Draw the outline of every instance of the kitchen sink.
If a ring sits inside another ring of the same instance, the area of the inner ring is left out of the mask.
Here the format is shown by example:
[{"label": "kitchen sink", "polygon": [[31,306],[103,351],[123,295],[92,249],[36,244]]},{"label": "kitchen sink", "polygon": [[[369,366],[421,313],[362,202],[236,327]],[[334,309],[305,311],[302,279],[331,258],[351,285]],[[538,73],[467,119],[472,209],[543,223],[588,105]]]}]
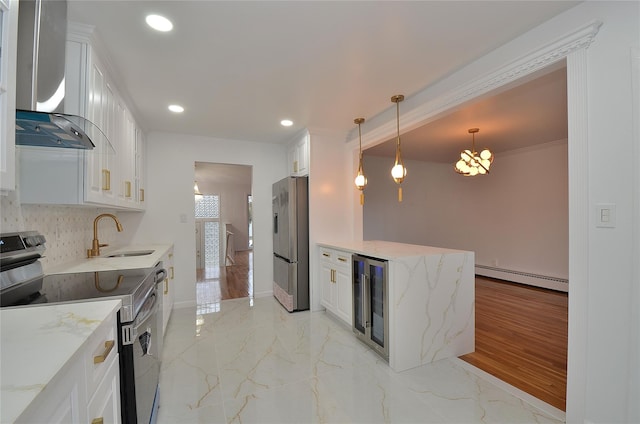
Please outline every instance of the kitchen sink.
[{"label": "kitchen sink", "polygon": [[132,257],[139,256],[143,256],[151,254],[155,251],[153,250],[140,250],[138,251],[127,251],[119,252],[107,255],[106,256],[106,257],[111,258]]}]

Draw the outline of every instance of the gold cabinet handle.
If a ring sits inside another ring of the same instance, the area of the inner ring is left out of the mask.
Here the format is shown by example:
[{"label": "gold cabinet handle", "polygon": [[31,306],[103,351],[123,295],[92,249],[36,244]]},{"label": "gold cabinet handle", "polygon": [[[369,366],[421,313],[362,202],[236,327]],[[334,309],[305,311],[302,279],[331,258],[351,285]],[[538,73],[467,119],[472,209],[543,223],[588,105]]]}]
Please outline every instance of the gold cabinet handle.
[{"label": "gold cabinet handle", "polygon": [[331,269],[331,282],[334,283],[336,282],[336,271],[333,269]]},{"label": "gold cabinet handle", "polygon": [[174,278],[174,266],[171,266],[170,269],[170,279],[173,280]]},{"label": "gold cabinet handle", "polygon": [[101,355],[94,356],[94,364],[96,364],[104,362],[113,348],[115,344],[115,340],[107,340],[109,341],[105,341],[104,347],[106,347]]},{"label": "gold cabinet handle", "polygon": [[293,170],[294,172],[298,172],[298,162],[296,159],[293,163]]},{"label": "gold cabinet handle", "polygon": [[144,202],[145,198],[144,197],[144,189],[140,189],[140,201],[143,202]]},{"label": "gold cabinet handle", "polygon": [[91,422],[91,424],[103,424],[104,422],[103,416],[98,418],[94,418]]},{"label": "gold cabinet handle", "polygon": [[102,184],[102,190],[106,191],[111,190],[110,185],[110,171],[107,169],[102,169],[102,175],[103,179]]},{"label": "gold cabinet handle", "polygon": [[165,279],[164,282],[165,282],[164,287],[164,292],[163,292],[165,295],[168,294],[169,288],[168,289],[168,284],[169,280],[167,279]]},{"label": "gold cabinet handle", "polygon": [[326,253],[322,253],[323,256],[326,257],[330,257],[330,254]]},{"label": "gold cabinet handle", "polygon": [[347,259],[342,257],[339,257],[338,260],[342,262],[347,262]]},{"label": "gold cabinet handle", "polygon": [[129,181],[125,181],[125,196],[126,198],[130,198],[131,196],[131,182]]}]

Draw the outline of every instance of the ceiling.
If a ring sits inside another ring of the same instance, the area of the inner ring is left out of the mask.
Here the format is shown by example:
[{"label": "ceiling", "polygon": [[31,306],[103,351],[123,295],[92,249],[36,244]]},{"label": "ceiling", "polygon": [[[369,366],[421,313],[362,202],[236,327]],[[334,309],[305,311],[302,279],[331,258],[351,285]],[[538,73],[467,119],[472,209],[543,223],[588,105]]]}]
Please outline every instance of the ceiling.
[{"label": "ceiling", "polygon": [[[133,103],[132,107],[143,130],[199,135],[226,139],[262,142],[286,142],[303,128],[328,130],[346,134],[354,129],[353,118],[362,116],[368,119],[394,106],[389,100],[391,95],[402,93],[407,97],[446,77],[456,70],[554,16],[576,5],[578,1],[419,1],[415,2],[351,1],[155,1],[151,0],[125,1],[68,0],[69,20],[95,26],[116,71],[116,78]],[[529,121],[540,127],[550,121],[551,109],[533,104],[538,94],[535,87],[525,95],[514,92],[511,100],[486,99],[472,106],[474,120],[463,111],[450,114],[441,123],[422,134],[415,133],[416,140],[431,143],[431,159],[436,143],[450,144],[455,137],[470,143],[467,128],[479,126],[478,142],[499,152],[505,142],[500,132],[509,129],[508,140],[524,143],[529,133],[525,122]],[[144,19],[148,13],[162,14],[174,22],[174,31],[167,33],[155,32],[146,26]],[[516,116],[496,115],[512,111],[509,102],[517,98],[528,100],[525,112]],[[185,106],[184,114],[172,114],[166,108],[171,102]],[[293,119],[294,126],[285,129],[278,122],[284,118]],[[406,154],[411,155],[410,141],[415,134],[406,134]],[[449,151],[442,150],[441,160],[451,161]]]},{"label": "ceiling", "polygon": [[[458,160],[461,150],[471,148],[472,136],[467,131],[471,128],[478,128],[479,132],[475,136],[475,147],[478,152],[486,147],[496,154],[507,151],[568,138],[567,92],[566,69],[563,62],[560,67],[528,81],[511,88],[468,104],[428,124],[401,135],[401,151],[404,159],[432,162],[454,163]],[[365,155],[395,157],[396,143],[397,136],[385,142],[369,149],[365,150]]]}]

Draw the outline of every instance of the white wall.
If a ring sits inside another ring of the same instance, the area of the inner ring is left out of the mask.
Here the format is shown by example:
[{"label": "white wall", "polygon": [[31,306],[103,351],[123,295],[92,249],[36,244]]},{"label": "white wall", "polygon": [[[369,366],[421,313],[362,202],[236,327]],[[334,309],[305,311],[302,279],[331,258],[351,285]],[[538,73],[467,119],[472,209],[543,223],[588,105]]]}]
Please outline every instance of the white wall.
[{"label": "white wall", "polygon": [[322,310],[320,303],[321,296],[320,289],[320,283],[317,278],[319,266],[317,259],[319,254],[316,244],[322,242],[353,239],[353,211],[352,186],[344,181],[350,179],[351,157],[346,151],[344,142],[346,134],[327,133],[326,131],[310,130],[310,161],[309,194],[310,286],[310,292],[311,310]]},{"label": "white wall", "polygon": [[147,156],[147,210],[144,215],[134,214],[122,214],[123,224],[138,228],[131,242],[171,242],[175,244],[174,255],[177,282],[175,302],[177,306],[195,304],[195,225],[193,187],[195,161],[204,162],[249,165],[253,168],[252,182],[254,213],[254,295],[259,296],[272,295],[272,244],[271,201],[272,183],[286,176],[286,151],[284,145],[257,143],[165,133],[151,133],[148,137]]},{"label": "white wall", "polygon": [[388,175],[394,158],[383,158],[365,155],[364,164],[368,180],[363,216],[364,224],[364,239],[377,239],[474,251],[477,264],[560,278],[568,279],[568,202],[567,141],[561,140],[527,148],[497,154],[489,175],[475,177],[464,177],[454,172],[452,164],[405,161],[409,173],[403,185],[403,202],[397,202],[397,186]]}]

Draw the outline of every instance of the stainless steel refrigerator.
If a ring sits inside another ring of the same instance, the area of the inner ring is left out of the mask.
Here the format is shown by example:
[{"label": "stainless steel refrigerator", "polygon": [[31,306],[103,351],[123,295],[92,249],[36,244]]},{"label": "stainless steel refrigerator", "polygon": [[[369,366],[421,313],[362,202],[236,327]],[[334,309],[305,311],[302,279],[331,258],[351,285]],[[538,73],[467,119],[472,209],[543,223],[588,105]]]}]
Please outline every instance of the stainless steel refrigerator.
[{"label": "stainless steel refrigerator", "polygon": [[273,184],[273,195],[272,199],[273,211],[273,238],[274,260],[273,275],[274,281],[273,288],[276,299],[290,312],[309,309],[310,302],[309,295],[309,242],[308,219],[308,177],[288,177]]}]

